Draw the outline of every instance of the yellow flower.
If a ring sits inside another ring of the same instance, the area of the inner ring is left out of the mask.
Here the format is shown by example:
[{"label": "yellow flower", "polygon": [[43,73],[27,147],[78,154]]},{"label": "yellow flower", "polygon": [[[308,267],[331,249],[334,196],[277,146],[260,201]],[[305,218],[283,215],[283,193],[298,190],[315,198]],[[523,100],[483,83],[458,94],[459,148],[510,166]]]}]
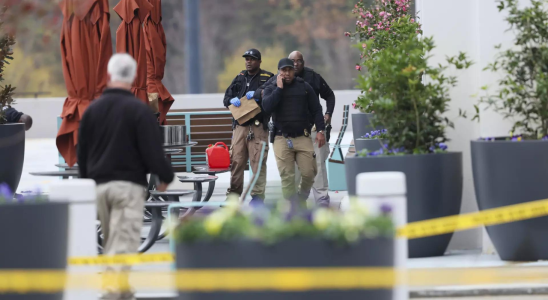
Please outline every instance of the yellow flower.
[{"label": "yellow flower", "polygon": [[223,225],[230,215],[229,215],[227,210],[221,209],[216,211],[207,217],[204,221],[204,226],[207,233],[213,236],[218,235],[221,230]]},{"label": "yellow flower", "polygon": [[349,211],[354,212],[361,215],[366,216],[369,214],[369,210],[368,209],[367,204],[362,201],[360,201],[355,197],[354,197],[350,199],[350,207]]},{"label": "yellow flower", "polygon": [[323,208],[316,210],[313,214],[313,222],[314,226],[320,230],[322,230],[326,229],[329,225],[332,219],[332,215],[330,210],[325,208]]},{"label": "yellow flower", "polygon": [[225,220],[213,218],[209,218],[204,221],[204,226],[207,233],[213,236],[214,236],[218,235],[221,230]]},{"label": "yellow flower", "polygon": [[365,222],[365,218],[361,215],[354,212],[349,212],[345,214],[344,215],[341,221],[341,226],[342,226],[344,230],[360,230],[363,226]]}]

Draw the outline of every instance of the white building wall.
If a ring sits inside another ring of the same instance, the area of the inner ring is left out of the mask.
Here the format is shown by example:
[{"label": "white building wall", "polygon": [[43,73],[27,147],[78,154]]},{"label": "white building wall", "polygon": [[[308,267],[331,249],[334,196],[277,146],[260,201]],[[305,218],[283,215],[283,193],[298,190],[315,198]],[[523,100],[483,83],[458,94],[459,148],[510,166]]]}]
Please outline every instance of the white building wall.
[{"label": "white building wall", "polygon": [[[451,140],[448,147],[454,151],[459,151],[463,153],[464,188],[463,193],[462,213],[477,211],[471,166],[470,141],[481,137],[503,135],[507,135],[511,127],[510,122],[501,118],[497,113],[480,110],[480,123],[469,121],[475,112],[473,106],[478,100],[478,96],[482,94],[481,87],[487,85],[496,88],[495,82],[498,75],[483,70],[489,63],[494,61],[497,50],[493,47],[498,44],[503,44],[503,49],[511,46],[513,36],[511,32],[506,32],[508,26],[504,19],[505,15],[497,10],[497,0],[417,0],[417,12],[423,26],[424,36],[433,36],[437,46],[433,54],[432,64],[436,64],[444,61],[446,56],[457,55],[459,51],[466,52],[471,60],[475,63],[468,71],[451,72],[458,76],[458,86],[451,91],[452,100],[450,118],[456,118],[459,108],[468,111],[469,119],[455,119],[455,129],[448,129],[448,136]],[[492,252],[492,246],[483,228],[456,233],[450,245],[450,250],[459,249],[471,249],[482,248],[486,252]],[[519,0],[524,4],[528,0]]]},{"label": "white building wall", "polygon": [[[16,99],[15,108],[20,111],[32,116],[34,123],[32,129],[27,132],[27,138],[55,138],[57,133],[57,118],[60,114],[62,110],[65,98],[40,98],[36,99],[26,98]],[[176,99],[171,109],[192,109],[215,108],[223,108],[222,104],[223,94],[185,94],[183,95],[172,95]],[[335,90],[336,104],[332,122],[334,132],[339,132],[342,122],[342,117],[343,105],[350,105],[356,100],[360,93],[358,90]],[[351,121],[346,131],[351,135]],[[325,101],[320,100],[323,107],[325,113]],[[351,113],[358,111],[351,108]]]}]

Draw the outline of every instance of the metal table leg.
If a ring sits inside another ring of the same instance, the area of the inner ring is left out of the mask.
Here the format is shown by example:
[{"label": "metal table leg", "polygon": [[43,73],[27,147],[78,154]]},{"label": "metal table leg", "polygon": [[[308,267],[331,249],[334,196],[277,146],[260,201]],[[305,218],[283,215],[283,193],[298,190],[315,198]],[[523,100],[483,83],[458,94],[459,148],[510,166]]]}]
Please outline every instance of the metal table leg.
[{"label": "metal table leg", "polygon": [[[196,191],[193,197],[193,202],[201,202],[202,192],[202,183],[200,182],[194,182],[194,190]],[[208,192],[209,194],[209,190],[208,188]]]},{"label": "metal table leg", "polygon": [[[210,199],[213,194],[215,187],[216,180],[209,182],[208,189],[205,197],[202,201],[202,202],[206,202],[210,200]],[[215,176],[215,173],[211,174],[209,174],[207,175],[214,176]]]},{"label": "metal table leg", "polygon": [[150,212],[152,213],[151,226],[150,230],[146,239],[140,246],[138,252],[143,253],[150,249],[154,244],[158,238],[162,225],[163,221],[162,212],[162,207],[149,207]]}]

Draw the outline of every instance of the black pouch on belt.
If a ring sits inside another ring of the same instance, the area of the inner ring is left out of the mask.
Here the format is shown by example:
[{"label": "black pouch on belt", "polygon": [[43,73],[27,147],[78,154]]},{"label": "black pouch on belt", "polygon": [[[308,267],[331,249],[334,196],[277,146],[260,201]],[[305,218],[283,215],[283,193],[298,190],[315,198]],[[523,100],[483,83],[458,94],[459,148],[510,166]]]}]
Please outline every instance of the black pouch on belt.
[{"label": "black pouch on belt", "polygon": [[328,124],[326,127],[326,143],[328,143],[330,139],[330,135],[332,128],[331,124]]}]

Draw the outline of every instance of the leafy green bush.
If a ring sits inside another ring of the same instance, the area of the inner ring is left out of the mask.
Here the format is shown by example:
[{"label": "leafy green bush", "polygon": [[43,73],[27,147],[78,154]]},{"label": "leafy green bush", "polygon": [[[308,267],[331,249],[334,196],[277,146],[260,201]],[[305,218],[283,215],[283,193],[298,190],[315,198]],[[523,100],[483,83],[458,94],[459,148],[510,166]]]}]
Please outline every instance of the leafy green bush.
[{"label": "leafy green bush", "polygon": [[[347,32],[346,35],[350,37],[361,51],[361,56],[362,62],[356,65],[356,70],[361,71],[363,67],[367,68],[367,61],[373,59],[380,52],[386,49],[395,47],[412,36],[422,34],[421,24],[412,17],[410,9],[410,0],[374,0],[373,5],[369,6],[369,1],[364,2],[360,0],[356,5],[353,11],[357,18],[355,32],[351,33]],[[362,94],[359,98],[353,105],[353,107],[363,112],[373,112],[369,103],[364,101],[364,94],[368,92],[367,90],[362,90]]]},{"label": "leafy green bush", "polygon": [[[459,69],[467,69],[472,63],[467,58],[466,54],[462,53],[455,57],[447,58],[448,65],[440,65],[433,67],[428,64],[431,52],[435,46],[432,38],[424,38],[417,36],[413,36],[393,47],[386,48],[376,54],[375,59],[365,60],[368,73],[358,79],[358,86],[363,91],[368,91],[357,101],[361,105],[371,104],[371,108],[375,113],[371,123],[373,127],[381,126],[390,133],[386,138],[388,142],[388,148],[382,149],[385,154],[389,154],[391,149],[397,149],[398,153],[414,154],[435,152],[439,145],[447,141],[445,129],[455,125],[444,115],[448,111],[450,99],[449,89],[457,84],[456,77],[443,75],[448,67],[452,65]],[[465,116],[461,111],[460,116]]]},{"label": "leafy green bush", "polygon": [[[501,72],[505,75],[498,82],[498,92],[493,95],[485,95],[480,99],[480,103],[487,104],[487,108],[491,108],[500,113],[506,118],[515,119],[512,129],[512,134],[517,133],[524,139],[541,139],[548,136],[548,9],[545,0],[531,0],[531,6],[520,8],[517,0],[501,0],[498,6],[499,11],[507,10],[508,14],[506,21],[510,24],[510,28],[515,34],[514,47],[498,54],[494,63],[488,65],[485,69],[495,72]],[[473,118],[479,120],[479,113]],[[499,44],[496,49],[502,48]],[[476,112],[480,111],[476,106]],[[487,90],[488,86],[482,89]]]},{"label": "leafy green bush", "polygon": [[[0,81],[3,81],[3,74],[6,64],[9,64],[8,60],[12,60],[12,48],[15,43],[15,39],[13,35],[7,34],[3,34],[0,38]],[[4,114],[4,108],[10,106],[14,103],[13,96],[15,88],[10,85],[7,85],[3,87],[0,86],[0,124],[5,124],[7,121]],[[7,8],[7,6],[3,6],[0,10],[0,29],[2,29],[4,19]]]}]

